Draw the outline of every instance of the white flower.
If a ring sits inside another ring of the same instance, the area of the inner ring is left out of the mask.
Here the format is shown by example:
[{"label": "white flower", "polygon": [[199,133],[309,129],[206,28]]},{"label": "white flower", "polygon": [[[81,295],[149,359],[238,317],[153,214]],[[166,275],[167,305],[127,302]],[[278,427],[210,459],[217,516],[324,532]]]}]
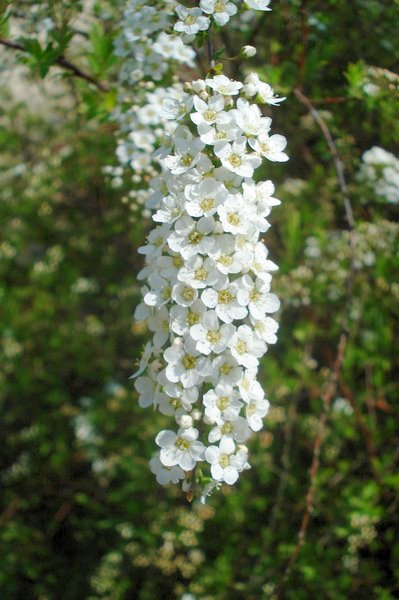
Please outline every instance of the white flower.
[{"label": "white flower", "polygon": [[267,6],[270,4],[270,0],[245,0],[245,2],[249,8],[251,8],[255,10],[266,11],[270,11],[271,9]]},{"label": "white flower", "polygon": [[217,142],[214,147],[216,156],[220,159],[223,166],[230,171],[244,177],[252,178],[255,169],[260,166],[261,162],[260,157],[254,154],[247,154],[246,149],[246,138],[242,137],[239,138],[231,144],[226,142]]},{"label": "white flower", "polygon": [[213,217],[201,217],[198,221],[194,221],[190,216],[184,216],[175,223],[173,234],[172,232],[168,239],[168,245],[172,250],[181,254],[185,260],[197,254],[208,254],[215,242],[214,238],[209,235],[214,229],[214,221]]},{"label": "white flower", "polygon": [[161,449],[160,454],[160,460],[163,465],[167,467],[172,467],[176,465],[180,466],[183,470],[188,471],[192,470],[195,466],[197,461],[203,461],[205,446],[199,441],[197,441],[198,435],[198,430],[194,428],[188,429],[179,429],[178,434],[168,430],[161,431],[157,436],[155,441]]},{"label": "white flower", "polygon": [[269,137],[267,134],[262,134],[256,139],[250,139],[249,143],[254,150],[271,161],[276,162],[284,162],[288,160],[287,154],[283,151],[287,144],[286,138],[282,135],[276,134]]},{"label": "white flower", "polygon": [[230,342],[229,347],[233,356],[237,361],[240,364],[247,368],[252,368],[257,367],[259,362],[258,359],[260,357],[265,353],[266,347],[264,342],[255,336],[253,330],[247,325],[241,325],[232,337]]},{"label": "white flower", "polygon": [[241,443],[247,440],[251,434],[251,430],[245,417],[240,416],[232,420],[220,418],[216,418],[216,426],[212,428],[208,436],[208,440],[210,443],[214,443],[224,438],[231,438],[237,442]]},{"label": "white flower", "polygon": [[219,383],[216,388],[208,391],[203,397],[203,403],[205,406],[205,414],[214,422],[221,418],[224,420],[234,421],[239,417],[240,410],[243,405],[239,400],[239,394],[232,386]]},{"label": "white flower", "polygon": [[187,412],[191,412],[192,406],[198,399],[198,388],[194,386],[188,389],[184,389],[180,384],[174,384],[167,382],[164,386],[165,392],[159,400],[158,404],[159,410],[162,414],[171,416],[176,414],[177,418],[178,417]]},{"label": "white flower", "polygon": [[210,252],[210,254],[214,260],[217,268],[220,272],[226,275],[240,272],[245,270],[249,265],[254,257],[250,252],[244,250],[236,250],[236,239],[234,235],[228,234],[218,236],[213,247]]},{"label": "white flower", "polygon": [[247,316],[248,312],[244,306],[240,305],[237,299],[238,288],[235,282],[230,283],[227,277],[225,277],[212,288],[207,288],[202,292],[201,299],[204,304],[209,308],[214,309],[218,317],[225,323],[230,323],[234,320],[238,320],[243,319]]},{"label": "white flower", "polygon": [[180,269],[178,273],[178,279],[181,281],[191,285],[194,289],[201,289],[206,287],[215,285],[221,279],[221,275],[217,268],[213,259],[209,257],[204,259],[204,258],[197,255],[187,260],[185,266]]},{"label": "white flower", "polygon": [[218,123],[227,123],[231,120],[227,112],[224,111],[225,105],[223,95],[214,95],[209,98],[207,103],[198,96],[194,96],[194,106],[197,112],[192,112],[190,115],[192,121],[198,126],[205,123],[205,124],[212,125]]},{"label": "white flower", "polygon": [[232,15],[236,14],[237,10],[236,6],[228,0],[200,0],[200,7],[204,13],[212,15],[217,24],[221,26],[225,25],[229,20]]},{"label": "white flower", "polygon": [[199,139],[195,139],[191,141],[180,138],[175,142],[174,149],[174,154],[167,156],[164,160],[165,166],[170,170],[172,174],[177,175],[184,173],[193,168],[200,158],[200,153],[204,146],[203,142]]},{"label": "white flower", "polygon": [[230,79],[224,75],[219,75],[205,80],[206,85],[215,91],[223,95],[232,96],[238,94],[243,85],[241,82],[235,81]]},{"label": "white flower", "polygon": [[231,438],[225,438],[220,441],[219,448],[213,445],[205,449],[205,457],[211,466],[211,473],[213,478],[218,481],[224,481],[228,484],[234,484],[238,477],[238,469],[241,465],[239,459],[237,464],[237,458],[235,455],[235,444]]},{"label": "white flower", "polygon": [[228,194],[224,184],[212,178],[206,178],[198,184],[187,185],[185,189],[185,196],[188,201],[185,206],[187,212],[191,217],[212,216],[216,212],[217,208],[226,198]]},{"label": "white flower", "polygon": [[183,118],[191,110],[193,103],[193,99],[191,95],[186,94],[183,99],[168,98],[164,98],[162,107],[163,111],[163,115],[168,119],[179,120]]},{"label": "white flower", "polygon": [[188,337],[184,343],[181,338],[176,338],[171,346],[165,350],[164,356],[165,360],[168,364],[165,371],[166,376],[169,381],[173,383],[181,382],[184,388],[189,388],[196,385],[196,384],[204,379],[202,378],[210,373],[211,367],[209,359],[202,355],[196,350],[194,341]]},{"label": "white flower", "polygon": [[209,28],[210,22],[209,18],[204,16],[200,8],[187,8],[181,5],[177,5],[175,9],[179,19],[174,26],[175,31],[184,33],[190,35],[194,35],[199,31],[203,31]]},{"label": "white flower", "polygon": [[199,323],[201,319],[201,315],[208,309],[201,300],[196,300],[188,307],[183,307],[180,305],[172,306],[170,310],[170,314],[171,328],[173,332],[180,336],[186,335],[192,325]]},{"label": "white flower", "polygon": [[[225,141],[227,142],[232,141],[236,139],[238,135],[238,127],[234,125],[229,116],[229,121],[220,123],[216,123],[216,126],[212,126],[204,122],[200,123],[198,126],[198,133],[202,142],[208,145],[213,145],[217,142]],[[225,113],[228,115],[230,113]]]},{"label": "white flower", "polygon": [[134,386],[139,395],[139,406],[142,408],[146,408],[150,406],[154,406],[156,404],[157,396],[159,389],[158,383],[149,377],[138,377],[135,382]]},{"label": "white flower", "polygon": [[246,417],[249,425],[253,431],[259,431],[263,426],[262,420],[266,415],[269,409],[269,403],[266,399],[262,399],[252,398],[246,407]]},{"label": "white flower", "polygon": [[167,222],[162,225],[154,228],[149,234],[147,238],[147,244],[143,246],[138,249],[138,253],[145,255],[159,256],[161,254],[167,238],[171,227]]},{"label": "white flower", "polygon": [[143,297],[144,303],[152,307],[159,307],[169,302],[171,293],[171,289],[170,282],[166,279],[164,279],[155,273],[150,276],[151,280],[152,288],[145,293]]},{"label": "white flower", "polygon": [[248,180],[243,183],[243,196],[246,201],[253,203],[260,204],[268,217],[272,207],[277,206],[281,204],[280,200],[272,196],[275,190],[275,187],[271,180],[256,183],[252,180]]},{"label": "white flower", "polygon": [[278,106],[278,105],[287,98],[275,96],[275,93],[271,86],[266,83],[261,81],[256,73],[250,73],[245,80],[245,84],[242,89],[241,94],[246,98],[251,98],[256,95],[260,103],[266,103],[270,105]]},{"label": "white flower", "polygon": [[268,344],[274,344],[277,342],[277,338],[276,333],[279,327],[278,323],[274,319],[270,317],[260,320],[255,319],[251,316],[251,322],[255,333]]},{"label": "white flower", "polygon": [[263,117],[261,112],[258,106],[254,104],[251,104],[246,100],[240,97],[237,101],[237,108],[230,111],[231,116],[241,131],[243,135],[249,137],[257,136],[261,134],[266,134],[270,131],[271,123],[271,119],[267,117]]},{"label": "white flower", "polygon": [[215,311],[208,311],[203,315],[200,323],[193,325],[190,329],[190,335],[196,342],[196,349],[203,354],[208,355],[212,352],[216,354],[219,354],[225,350],[230,339],[234,333],[236,328],[230,324],[221,324]]},{"label": "white flower", "polygon": [[226,352],[214,359],[211,366],[211,372],[210,377],[212,381],[216,381],[230,385],[234,385],[242,378],[242,369],[231,355],[232,354]]},{"label": "white flower", "polygon": [[153,216],[153,220],[156,222],[167,223],[172,223],[178,219],[182,215],[184,211],[184,196],[168,196],[162,199],[161,207],[159,209]]},{"label": "white flower", "polygon": [[239,391],[242,399],[248,404],[252,400],[263,400],[265,395],[263,390],[260,384],[256,379],[257,373],[257,369],[256,368],[252,369],[246,369],[243,374],[241,379],[238,384]]},{"label": "white flower", "polygon": [[148,327],[152,332],[156,332],[153,338],[153,342],[155,346],[162,347],[168,339],[170,331],[169,312],[163,305],[156,312],[156,313],[148,317],[147,321]]},{"label": "white flower", "polygon": [[172,288],[171,293],[171,297],[173,301],[177,304],[182,307],[188,307],[192,305],[198,298],[198,290],[187,283],[183,282],[180,282],[175,284]]},{"label": "white flower", "polygon": [[251,213],[241,194],[235,194],[229,196],[227,200],[223,204],[218,207],[218,213],[225,232],[236,234],[246,234],[250,231],[251,223]]},{"label": "white flower", "polygon": [[157,482],[162,485],[166,485],[170,483],[174,483],[175,484],[185,477],[184,471],[179,466],[165,467],[162,463],[158,455],[156,455],[150,462],[151,471],[156,477]]},{"label": "white flower", "polygon": [[280,307],[280,302],[277,296],[269,292],[270,286],[262,280],[257,278],[254,283],[249,275],[244,275],[241,280],[237,297],[238,302],[243,306],[247,306],[250,314],[252,316],[256,319],[264,319],[266,313],[272,313],[277,311]]}]

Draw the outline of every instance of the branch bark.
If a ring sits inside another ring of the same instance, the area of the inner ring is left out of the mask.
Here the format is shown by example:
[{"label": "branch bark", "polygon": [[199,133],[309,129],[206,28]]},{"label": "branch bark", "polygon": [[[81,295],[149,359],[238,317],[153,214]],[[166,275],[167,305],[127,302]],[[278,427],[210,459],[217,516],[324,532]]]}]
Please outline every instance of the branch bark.
[{"label": "branch bark", "polygon": [[330,405],[336,391],[349,335],[349,324],[355,268],[355,225],[352,208],[344,172],[344,168],[335,143],[328,126],[310,100],[303,93],[298,87],[294,92],[297,98],[307,109],[319,127],[327,143],[334,165],[340,190],[344,205],[345,213],[349,231],[350,263],[346,284],[346,299],[341,324],[341,331],[337,348],[336,356],[326,389],[322,398],[322,413],[319,420],[318,429],[313,448],[313,455],[310,470],[310,482],[306,496],[305,507],[301,522],[296,544],[289,560],[284,576],[284,581],[288,580],[294,564],[304,543],[314,505],[314,498],[316,489],[321,449],[324,438],[328,413]]}]

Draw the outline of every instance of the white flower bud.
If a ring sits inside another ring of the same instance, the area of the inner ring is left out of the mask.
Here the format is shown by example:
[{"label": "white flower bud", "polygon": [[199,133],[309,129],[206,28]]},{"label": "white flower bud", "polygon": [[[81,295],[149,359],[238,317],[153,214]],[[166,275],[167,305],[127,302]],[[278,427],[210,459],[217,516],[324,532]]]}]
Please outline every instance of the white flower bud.
[{"label": "white flower bud", "polygon": [[191,416],[186,414],[181,416],[177,419],[176,420],[179,426],[183,429],[187,429],[192,427],[193,425],[193,420]]},{"label": "white flower bud", "polygon": [[200,418],[201,420],[202,412],[197,409],[194,409],[192,412],[192,417],[194,421],[198,421]]},{"label": "white flower bud", "polygon": [[206,85],[204,80],[200,79],[197,80],[193,81],[192,81],[190,86],[194,92],[198,94],[201,92],[206,90]]},{"label": "white flower bud", "polygon": [[248,45],[245,46],[241,48],[241,55],[244,57],[249,58],[254,57],[257,51],[255,47]]}]

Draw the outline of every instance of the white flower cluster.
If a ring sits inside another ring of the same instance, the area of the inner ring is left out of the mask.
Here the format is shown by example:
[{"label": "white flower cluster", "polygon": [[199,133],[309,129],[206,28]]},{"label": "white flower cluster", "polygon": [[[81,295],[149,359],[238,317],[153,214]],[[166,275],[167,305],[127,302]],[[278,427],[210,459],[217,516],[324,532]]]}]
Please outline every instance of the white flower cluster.
[{"label": "white flower cluster", "polygon": [[388,203],[395,204],[399,204],[399,159],[393,154],[377,146],[374,146],[363,154],[361,168],[359,174],[359,180],[363,181],[371,185],[376,195],[385,199]]},{"label": "white flower cluster", "polygon": [[157,0],[129,0],[124,11],[121,31],[115,42],[115,54],[125,59],[120,74],[120,81],[132,84],[146,77],[159,82],[170,67],[170,61],[176,61],[194,67],[193,61],[195,54],[194,50],[183,43],[179,35],[165,33],[172,26],[173,10],[176,3],[172,0],[161,2]]},{"label": "white flower cluster", "polygon": [[119,141],[116,153],[120,163],[124,165],[129,165],[134,172],[137,179],[141,181],[145,173],[155,177],[157,172],[154,167],[153,155],[156,145],[163,139],[168,120],[163,109],[163,101],[166,100],[179,102],[183,96],[183,85],[178,83],[167,87],[154,87],[149,83],[146,90],[141,95],[138,102],[133,103],[127,111],[119,111],[114,115],[119,122],[121,131],[125,137]]},{"label": "white flower cluster", "polygon": [[139,251],[147,260],[138,277],[146,282],[142,289],[143,301],[136,309],[135,319],[146,322],[153,335],[143,354],[135,385],[141,407],[153,407],[168,416],[174,416],[178,431],[162,430],[155,439],[160,451],[150,464],[160,484],[184,480],[185,489],[190,489],[198,475],[197,463],[205,461],[210,467],[210,486],[223,482],[233,484],[244,469],[248,468],[246,441],[253,431],[259,431],[269,406],[257,377],[260,358],[276,340],[277,323],[270,315],[279,309],[279,300],[271,291],[271,274],[277,267],[268,257],[268,251],[260,236],[269,229],[268,217],[273,207],[281,203],[273,196],[274,186],[270,180],[256,183],[252,177],[264,158],[273,161],[287,161],[285,137],[271,133],[271,118],[263,116],[257,103],[260,97],[271,104],[278,104],[272,89],[251,75],[244,84],[218,74],[210,79],[193,81],[180,98],[169,98],[164,101],[164,111],[171,121],[171,135],[157,153],[163,173],[153,180],[149,205],[156,210],[153,219],[157,224]]},{"label": "white flower cluster", "polygon": [[[162,108],[162,103],[165,97],[179,102],[183,94],[183,85],[175,81],[172,86],[165,83],[172,80],[169,71],[174,62],[182,63],[190,68],[194,67],[195,50],[184,42],[192,40],[195,36],[181,35],[188,22],[192,21],[191,12],[209,15],[198,23],[207,23],[207,29],[211,24],[212,18],[219,25],[225,24],[229,16],[238,12],[235,4],[222,0],[201,0],[199,8],[187,9],[174,0],[161,1],[154,0],[144,3],[140,0],[129,0],[124,10],[120,33],[115,40],[115,54],[124,59],[119,74],[122,91],[119,95],[119,107],[113,112],[114,119],[118,121],[122,136],[118,143],[117,156],[122,167],[128,166],[134,171],[133,180],[136,184],[144,183],[147,190],[146,178],[155,176],[158,168],[153,159],[154,150],[164,134],[167,118]],[[250,76],[243,92],[248,99],[258,93],[258,101],[277,105],[283,98],[274,97],[272,89],[254,74]],[[260,3],[252,0],[251,8],[258,10],[268,10],[269,0],[260,0]],[[147,195],[144,190],[136,191],[131,194],[140,205],[145,200]],[[244,56],[252,56],[255,49],[247,45],[242,51]],[[193,24],[193,32],[198,33],[199,29]],[[162,85],[154,85],[162,79]],[[175,33],[166,33],[173,30],[173,22]],[[131,88],[134,93],[131,97]],[[126,111],[126,102],[129,107]]]},{"label": "white flower cluster", "polygon": [[218,26],[223,26],[229,21],[231,16],[235,15],[238,11],[237,5],[243,8],[247,7],[254,10],[261,11],[269,11],[270,0],[250,0],[234,2],[229,0],[200,0],[199,7],[189,8],[178,3],[175,9],[178,19],[174,26],[174,30],[180,34],[184,42],[191,42],[199,32],[208,30],[214,21]]}]

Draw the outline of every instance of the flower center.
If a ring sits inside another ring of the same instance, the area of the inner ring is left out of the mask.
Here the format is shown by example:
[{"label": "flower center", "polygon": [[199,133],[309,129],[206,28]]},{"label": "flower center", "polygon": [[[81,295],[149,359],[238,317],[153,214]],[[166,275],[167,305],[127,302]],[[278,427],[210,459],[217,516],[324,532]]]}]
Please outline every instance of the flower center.
[{"label": "flower center", "polygon": [[219,367],[219,373],[223,375],[228,375],[232,369],[232,366],[226,362]]},{"label": "flower center", "polygon": [[194,230],[189,234],[188,239],[190,243],[190,244],[194,245],[199,243],[202,240],[203,236],[203,235],[199,233],[200,232]]},{"label": "flower center", "polygon": [[181,407],[182,405],[181,400],[178,398],[171,398],[169,399],[169,403],[173,408],[177,409]]},{"label": "flower center", "polygon": [[249,300],[252,302],[257,302],[260,298],[261,294],[259,292],[256,288],[253,288],[250,293],[249,296]]},{"label": "flower center", "polygon": [[200,204],[200,208],[205,212],[210,210],[215,207],[215,200],[212,198],[206,198],[202,200]]},{"label": "flower center", "polygon": [[207,333],[206,337],[209,342],[212,343],[216,343],[220,340],[221,336],[220,332],[216,330],[209,330]]},{"label": "flower center", "polygon": [[188,154],[181,158],[181,162],[183,166],[187,167],[190,166],[193,160],[193,156]]},{"label": "flower center", "polygon": [[199,322],[199,314],[192,311],[189,311],[187,317],[187,324],[191,326],[191,325],[198,324]]},{"label": "flower center", "polygon": [[229,398],[227,397],[221,396],[223,397],[219,397],[216,403],[217,406],[221,411],[226,409],[228,407],[229,403]]},{"label": "flower center", "polygon": [[183,266],[184,262],[183,258],[180,256],[174,256],[172,261],[175,268],[179,268]]},{"label": "flower center", "polygon": [[229,213],[227,219],[227,220],[230,225],[237,226],[240,224],[240,220],[237,214],[235,213]]},{"label": "flower center", "polygon": [[247,407],[247,415],[251,416],[252,415],[256,412],[256,405],[253,403],[249,403]]},{"label": "flower center", "polygon": [[189,15],[185,17],[184,22],[187,25],[193,25],[196,21],[196,20],[195,16],[191,15]]},{"label": "flower center", "polygon": [[246,353],[247,348],[247,344],[244,341],[240,340],[239,340],[236,345],[235,348],[238,353],[239,354],[241,355]]},{"label": "flower center", "polygon": [[229,464],[229,455],[225,454],[221,454],[219,460],[219,464],[220,464],[222,468],[226,468]]},{"label": "flower center", "polygon": [[227,135],[225,131],[220,131],[214,134],[216,135],[214,136],[216,140],[221,140],[226,139]]},{"label": "flower center", "polygon": [[162,291],[162,296],[164,300],[168,300],[170,298],[171,292],[171,287],[169,286]]},{"label": "flower center", "polygon": [[217,115],[217,112],[213,110],[209,109],[203,113],[203,115],[205,120],[209,122],[209,121],[213,121]]},{"label": "flower center", "polygon": [[178,438],[176,442],[176,446],[180,449],[182,450],[186,450],[190,448],[190,442],[182,438]]},{"label": "flower center", "polygon": [[218,292],[218,299],[219,303],[224,304],[228,304],[232,301],[234,297],[232,293],[228,290],[222,290]]},{"label": "flower center", "polygon": [[233,427],[231,423],[230,422],[226,422],[220,429],[221,433],[224,434],[230,434],[233,429]]},{"label": "flower center", "polygon": [[238,154],[232,153],[229,158],[229,161],[233,167],[239,167],[242,163],[241,157]]},{"label": "flower center", "polygon": [[218,259],[218,262],[222,264],[224,266],[229,266],[232,264],[232,260],[233,260],[231,256],[223,255]]},{"label": "flower center", "polygon": [[268,144],[266,143],[261,143],[260,146],[261,151],[265,153],[269,152],[270,149]]},{"label": "flower center", "polygon": [[183,299],[187,301],[191,301],[194,299],[195,293],[194,289],[190,287],[185,287],[185,288],[182,293],[182,295]]},{"label": "flower center", "polygon": [[186,354],[182,359],[182,364],[185,369],[188,370],[194,369],[196,365],[196,359],[194,356]]},{"label": "flower center", "polygon": [[195,271],[195,279],[199,281],[206,281],[206,280],[208,276],[208,271],[203,267],[201,267]]},{"label": "flower center", "polygon": [[154,244],[156,247],[160,247],[163,243],[163,241],[164,241],[162,236],[160,236],[155,239]]},{"label": "flower center", "polygon": [[263,322],[261,321],[257,321],[255,325],[255,330],[259,332],[259,333],[263,333],[265,330],[265,326]]}]

